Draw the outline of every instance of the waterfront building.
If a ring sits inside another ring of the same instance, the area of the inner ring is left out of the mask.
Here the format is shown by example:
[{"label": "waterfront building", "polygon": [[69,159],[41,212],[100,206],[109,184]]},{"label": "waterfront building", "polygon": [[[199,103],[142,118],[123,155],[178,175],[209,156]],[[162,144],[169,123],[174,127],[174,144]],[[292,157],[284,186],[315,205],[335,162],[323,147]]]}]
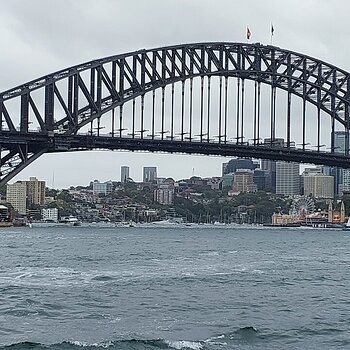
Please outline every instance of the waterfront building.
[{"label": "waterfront building", "polygon": [[53,222],[57,222],[58,220],[58,209],[56,208],[48,208],[46,209],[42,209],[41,216],[42,214],[42,220],[47,221]]},{"label": "waterfront building", "polygon": [[304,195],[311,195],[316,198],[325,198],[330,199],[334,198],[334,176],[329,176],[322,174],[321,168],[306,168],[302,176],[304,187]]},{"label": "waterfront building", "polygon": [[27,186],[25,181],[17,181],[16,183],[12,184],[7,184],[7,188],[6,201],[10,203],[17,212],[22,215],[26,215],[27,207]]},{"label": "waterfront building", "polygon": [[276,194],[287,195],[300,195],[300,177],[299,172],[300,166],[298,163],[290,162],[276,161]]},{"label": "waterfront building", "polygon": [[129,172],[130,168],[127,166],[121,166],[121,182],[124,183],[125,183],[130,176],[129,177]]},{"label": "waterfront building", "polygon": [[157,167],[143,167],[143,182],[152,182],[156,180],[157,176]]},{"label": "waterfront building", "polygon": [[43,205],[45,202],[45,181],[40,181],[35,177],[31,177],[30,176],[29,181],[24,181],[26,184],[27,189],[26,190],[28,205]]},{"label": "waterfront building", "polygon": [[102,194],[107,195],[113,192],[113,185],[112,181],[102,182],[104,183],[102,183],[97,180],[95,180],[92,185],[93,185],[93,195],[97,195]]},{"label": "waterfront building", "polygon": [[5,205],[0,204],[0,221],[4,221],[8,219],[9,217],[9,211],[8,207],[4,206]]}]

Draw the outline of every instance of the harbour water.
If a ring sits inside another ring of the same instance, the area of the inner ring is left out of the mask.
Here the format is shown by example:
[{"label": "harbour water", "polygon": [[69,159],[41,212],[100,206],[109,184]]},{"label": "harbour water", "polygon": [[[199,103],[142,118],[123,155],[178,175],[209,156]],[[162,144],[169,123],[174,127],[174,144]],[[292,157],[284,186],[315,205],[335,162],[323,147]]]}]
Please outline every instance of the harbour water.
[{"label": "harbour water", "polygon": [[318,349],[350,349],[350,271],[350,234],[341,230],[249,228],[216,227],[203,229],[199,226],[180,228],[106,228],[90,227],[2,228],[0,239],[0,349],[139,349]]}]

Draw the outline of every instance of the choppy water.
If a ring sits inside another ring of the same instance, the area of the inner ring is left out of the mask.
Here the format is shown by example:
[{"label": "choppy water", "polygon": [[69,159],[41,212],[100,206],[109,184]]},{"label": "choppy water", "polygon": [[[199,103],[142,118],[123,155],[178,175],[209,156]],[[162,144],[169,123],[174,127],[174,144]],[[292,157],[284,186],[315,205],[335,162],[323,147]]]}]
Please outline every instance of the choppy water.
[{"label": "choppy water", "polygon": [[332,230],[191,228],[182,229],[108,228],[110,229],[79,228],[6,228],[0,232],[0,349],[99,349],[198,349],[343,349],[350,348],[350,302],[349,291],[350,233]]}]

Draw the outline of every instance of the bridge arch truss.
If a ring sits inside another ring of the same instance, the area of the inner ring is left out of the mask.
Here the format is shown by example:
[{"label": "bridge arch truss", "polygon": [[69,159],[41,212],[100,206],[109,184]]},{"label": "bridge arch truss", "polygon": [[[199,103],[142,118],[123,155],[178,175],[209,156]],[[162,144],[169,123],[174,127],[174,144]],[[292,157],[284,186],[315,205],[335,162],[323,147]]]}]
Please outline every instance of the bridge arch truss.
[{"label": "bridge arch truss", "polygon": [[[252,157],[350,167],[349,148],[349,91],[350,77],[349,73],[323,61],[298,53],[262,44],[226,43],[198,43],[143,50],[99,59],[56,72],[0,93],[0,185],[4,184],[41,155],[48,152],[61,152],[101,148],[177,152],[187,153],[248,156]],[[342,150],[336,143],[337,134],[343,137]],[[298,97],[298,110],[293,112],[294,106],[292,99]],[[297,133],[299,143],[294,142]],[[284,96],[280,101],[277,95]]]}]

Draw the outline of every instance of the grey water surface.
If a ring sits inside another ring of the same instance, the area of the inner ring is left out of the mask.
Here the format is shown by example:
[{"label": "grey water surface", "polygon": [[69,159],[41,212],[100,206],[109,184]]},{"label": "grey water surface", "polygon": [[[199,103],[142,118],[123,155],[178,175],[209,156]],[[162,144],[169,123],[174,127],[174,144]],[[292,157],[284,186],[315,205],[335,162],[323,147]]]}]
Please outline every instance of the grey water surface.
[{"label": "grey water surface", "polygon": [[341,230],[220,227],[204,228],[199,226],[187,228],[95,228],[88,227],[6,228],[0,230],[0,349],[99,349],[214,349],[350,349],[350,233]]}]

